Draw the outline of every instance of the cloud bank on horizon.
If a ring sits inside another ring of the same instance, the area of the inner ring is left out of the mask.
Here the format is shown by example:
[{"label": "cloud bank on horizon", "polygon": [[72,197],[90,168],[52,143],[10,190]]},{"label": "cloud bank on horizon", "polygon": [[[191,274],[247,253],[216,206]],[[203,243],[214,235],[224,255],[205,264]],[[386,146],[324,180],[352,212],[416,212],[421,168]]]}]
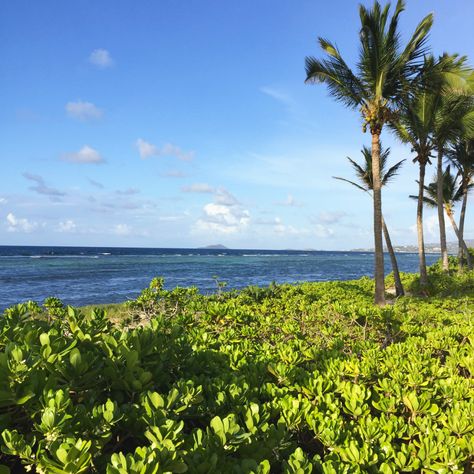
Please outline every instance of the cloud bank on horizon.
[{"label": "cloud bank on horizon", "polygon": [[[304,86],[304,56],[318,53],[314,39],[320,35],[336,41],[344,54],[356,62],[357,9],[340,0],[329,4],[254,2],[249,0],[227,5],[214,1],[183,7],[177,2],[156,2],[135,10],[108,0],[95,4],[64,5],[48,0],[24,9],[13,2],[5,6],[1,25],[10,41],[4,46],[4,102],[0,114],[4,128],[1,156],[5,179],[0,190],[0,244],[192,247],[218,242],[230,247],[346,249],[372,246],[370,202],[364,194],[330,177],[336,175],[352,178],[345,156],[359,160],[361,147],[371,139],[362,133],[358,115],[329,99],[324,87]],[[417,168],[407,161],[399,177],[384,192],[384,211],[395,245],[415,243],[415,204],[407,198],[416,188]],[[447,50],[474,57],[474,44],[466,41],[474,6],[466,3],[461,11],[434,0],[436,20],[431,41],[435,54]],[[392,148],[392,162],[411,157],[410,149],[396,142],[387,131],[381,139]],[[410,5],[401,20],[404,28],[428,13],[423,5]],[[426,240],[437,240],[435,215],[427,211]],[[468,207],[466,238],[474,238],[474,212]],[[72,17],[102,18],[107,11],[107,30],[100,21],[70,23]],[[54,15],[57,20],[49,29],[37,29]]]}]

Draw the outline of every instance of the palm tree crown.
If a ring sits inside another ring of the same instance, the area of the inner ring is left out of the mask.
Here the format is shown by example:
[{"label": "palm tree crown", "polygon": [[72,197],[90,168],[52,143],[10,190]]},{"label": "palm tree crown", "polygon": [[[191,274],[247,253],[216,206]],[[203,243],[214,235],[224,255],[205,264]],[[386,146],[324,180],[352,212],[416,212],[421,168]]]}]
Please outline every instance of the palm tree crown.
[{"label": "palm tree crown", "polygon": [[[361,151],[364,159],[362,166],[349,157],[347,157],[358,179],[359,184],[344,178],[338,177],[333,177],[336,179],[347,182],[360,189],[367,192],[371,191],[373,188],[372,161],[372,157],[371,150],[364,145]],[[400,161],[394,165],[387,169],[390,152],[390,148],[384,149],[381,145],[380,160],[380,170],[382,187],[390,182],[397,174],[405,160]]]},{"label": "palm tree crown", "polygon": [[459,176],[462,181],[469,184],[474,176],[474,138],[469,140],[458,140],[452,144],[450,148],[447,152],[447,157],[456,168]]},{"label": "palm tree crown", "polygon": [[427,36],[433,21],[432,14],[428,15],[420,22],[406,46],[402,48],[398,25],[399,15],[405,8],[404,0],[398,0],[393,14],[389,22],[390,3],[382,8],[379,2],[375,2],[371,10],[362,5],[358,8],[361,22],[360,39],[361,45],[355,74],[343,59],[337,47],[327,40],[319,37],[319,44],[327,55],[327,59],[319,60],[313,57],[306,57],[307,82],[325,82],[332,96],[346,105],[353,108],[359,107],[365,121],[364,130],[368,125],[372,133],[380,133],[384,123],[391,120],[402,97],[409,92],[410,81],[418,74],[426,52]]},{"label": "palm tree crown", "polygon": [[[457,177],[452,174],[450,166],[447,166],[443,173],[443,206],[448,212],[452,212],[454,205],[462,200],[463,196],[463,191],[461,183],[458,182]],[[435,176],[432,182],[425,186],[424,185],[425,195],[422,201],[430,207],[436,208],[438,204],[437,193],[437,176]],[[471,183],[467,186],[469,190],[473,188],[474,184]],[[409,195],[413,199],[418,199],[418,196]]]}]

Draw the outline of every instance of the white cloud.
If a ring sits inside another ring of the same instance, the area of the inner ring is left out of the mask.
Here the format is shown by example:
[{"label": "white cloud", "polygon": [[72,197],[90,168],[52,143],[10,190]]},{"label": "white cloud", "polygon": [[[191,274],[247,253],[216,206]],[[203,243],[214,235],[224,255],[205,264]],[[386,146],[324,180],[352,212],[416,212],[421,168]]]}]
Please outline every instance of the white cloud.
[{"label": "white cloud", "polygon": [[186,186],[182,187],[182,191],[188,193],[213,193],[216,191],[213,187],[206,183],[195,183],[188,186]]},{"label": "white cloud", "polygon": [[8,202],[6,198],[0,197],[0,205],[6,204]]},{"label": "white cloud", "polygon": [[77,226],[73,220],[65,220],[67,221],[62,221],[58,223],[57,231],[63,233],[68,233],[73,232],[76,230]]},{"label": "white cloud", "polygon": [[244,208],[232,194],[224,188],[220,188],[215,191],[215,196],[214,201],[205,205],[203,209],[203,214],[199,220],[195,223],[193,230],[199,232],[215,232],[223,234],[232,234],[243,231],[250,224],[250,214],[248,210]]},{"label": "white cloud", "polygon": [[76,163],[91,164],[97,164],[104,163],[105,161],[98,151],[87,145],[85,145],[77,152],[62,154],[61,159],[64,161]]},{"label": "white cloud", "polygon": [[192,151],[187,152],[183,150],[179,147],[171,143],[167,143],[160,148],[153,144],[146,141],[141,138],[136,139],[136,144],[141,158],[144,159],[152,157],[168,156],[172,156],[182,161],[191,161],[194,157],[194,152]]},{"label": "white cloud", "polygon": [[90,62],[99,68],[103,69],[113,66],[114,62],[108,50],[104,49],[96,49],[89,55],[89,62]]},{"label": "white cloud", "polygon": [[67,114],[72,118],[78,119],[84,121],[92,119],[98,119],[103,115],[103,111],[91,102],[87,102],[79,100],[74,102],[68,102],[65,107]]},{"label": "white cloud", "polygon": [[7,232],[22,232],[29,233],[35,230],[38,226],[37,222],[32,222],[25,218],[17,218],[13,213],[9,213],[6,218],[7,222]]},{"label": "white cloud", "polygon": [[154,145],[140,138],[136,140],[136,145],[138,149],[141,158],[143,159],[148,158],[154,156],[159,156],[159,149]]},{"label": "white cloud", "polygon": [[118,235],[125,236],[130,235],[132,231],[132,229],[129,225],[125,224],[117,224],[113,229],[114,233]]}]

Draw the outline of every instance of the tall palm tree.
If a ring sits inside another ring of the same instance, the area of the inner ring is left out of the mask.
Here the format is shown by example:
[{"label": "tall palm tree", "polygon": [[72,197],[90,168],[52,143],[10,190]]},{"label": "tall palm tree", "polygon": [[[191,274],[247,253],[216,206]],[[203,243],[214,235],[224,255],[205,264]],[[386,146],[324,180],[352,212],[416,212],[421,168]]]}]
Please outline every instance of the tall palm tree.
[{"label": "tall palm tree", "polygon": [[[470,91],[448,85],[439,92],[440,98],[436,112],[433,133],[433,140],[437,153],[437,191],[438,195],[437,202],[438,215],[440,234],[440,244],[442,256],[443,268],[446,272],[449,268],[443,206],[442,202],[443,190],[443,172],[442,165],[449,143],[468,133],[472,133],[474,126],[474,98]],[[459,62],[459,75],[462,75],[463,69],[464,57]]]},{"label": "tall palm tree", "polygon": [[[458,226],[456,224],[454,217],[454,208],[455,204],[463,200],[463,187],[462,183],[458,183],[457,178],[451,174],[450,166],[448,166],[443,172],[443,185],[442,204],[443,210],[446,214],[452,226],[460,245],[463,247],[466,257],[469,269],[472,269],[472,261],[467,247],[465,242],[461,236]],[[433,208],[438,208],[438,175],[436,174],[432,182],[425,186],[424,187],[426,194],[423,199],[424,203]],[[467,193],[474,187],[474,183],[469,183],[467,186]],[[410,198],[416,199],[419,197],[410,195]]]},{"label": "tall palm tree", "polygon": [[390,3],[383,7],[376,0],[371,10],[360,4],[359,11],[361,26],[360,32],[359,59],[354,72],[344,60],[336,46],[327,40],[319,37],[319,43],[327,57],[321,60],[311,57],[306,57],[306,83],[326,83],[330,93],[335,99],[352,108],[359,108],[364,122],[364,131],[369,128],[372,138],[371,152],[372,156],[375,261],[375,303],[381,305],[385,303],[382,228],[382,214],[380,160],[380,135],[385,124],[393,119],[399,104],[404,96],[410,91],[412,82],[418,73],[426,51],[427,36],[433,21],[432,15],[428,15],[421,21],[404,47],[402,47],[398,23],[400,14],[405,8],[405,1],[398,0],[393,15],[389,19]]},{"label": "tall palm tree", "polygon": [[[463,196],[459,220],[459,233],[462,240],[464,240],[464,226],[467,203],[468,198],[469,186],[472,182],[474,177],[474,139],[460,140],[452,144],[447,153],[447,157],[450,161],[458,170],[458,176],[461,181],[462,192]],[[459,245],[458,256],[460,268],[462,268],[464,261],[464,250],[460,241]]]},{"label": "tall palm tree", "polygon": [[[360,165],[349,157],[347,157],[355,173],[359,183],[340,177],[334,177],[334,178],[348,183],[367,193],[372,196],[373,185],[372,164],[372,157],[371,150],[364,145],[361,152],[365,161]],[[394,275],[396,296],[404,296],[404,291],[403,286],[401,281],[396,256],[391,241],[389,232],[382,214],[382,224],[383,232],[387,248],[390,258]],[[400,168],[405,160],[400,161],[387,170],[387,163],[390,152],[390,148],[384,149],[380,144],[380,162],[381,184],[384,186],[397,175]]]},{"label": "tall palm tree", "polygon": [[424,186],[426,166],[430,164],[436,147],[436,143],[433,137],[435,130],[442,131],[438,135],[450,139],[455,135],[450,132],[446,122],[444,127],[440,127],[440,111],[445,109],[447,100],[443,100],[443,92],[449,84],[453,85],[461,79],[462,69],[459,64],[465,60],[456,56],[444,55],[436,60],[433,56],[425,56],[422,72],[417,79],[418,86],[412,94],[406,96],[401,104],[397,119],[390,124],[392,128],[401,140],[411,146],[411,150],[415,155],[413,162],[418,163],[419,167],[417,217],[417,229],[419,262],[420,284],[424,288],[428,283],[424,240],[423,219]]}]

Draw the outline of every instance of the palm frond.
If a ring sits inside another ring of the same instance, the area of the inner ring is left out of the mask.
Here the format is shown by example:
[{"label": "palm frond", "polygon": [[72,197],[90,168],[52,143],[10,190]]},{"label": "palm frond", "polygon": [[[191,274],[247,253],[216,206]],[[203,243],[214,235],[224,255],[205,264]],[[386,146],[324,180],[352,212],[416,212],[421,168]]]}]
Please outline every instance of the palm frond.
[{"label": "palm frond", "polygon": [[403,159],[391,167],[383,174],[382,181],[382,185],[384,186],[390,182],[398,173],[403,164],[403,163],[407,160]]},{"label": "palm frond", "polygon": [[365,192],[370,192],[369,189],[366,188],[354,182],[347,179],[341,177],[337,177],[333,176],[333,180],[334,179],[346,182]]},{"label": "palm frond", "polygon": [[307,75],[305,82],[310,83],[314,83],[321,82],[327,85],[330,93],[335,99],[342,102],[349,107],[355,108],[363,102],[365,95],[362,85],[350,68],[345,62],[336,47],[326,39],[319,38],[320,45],[327,55],[327,59],[320,60],[313,57],[306,57],[305,62],[306,75]]}]

